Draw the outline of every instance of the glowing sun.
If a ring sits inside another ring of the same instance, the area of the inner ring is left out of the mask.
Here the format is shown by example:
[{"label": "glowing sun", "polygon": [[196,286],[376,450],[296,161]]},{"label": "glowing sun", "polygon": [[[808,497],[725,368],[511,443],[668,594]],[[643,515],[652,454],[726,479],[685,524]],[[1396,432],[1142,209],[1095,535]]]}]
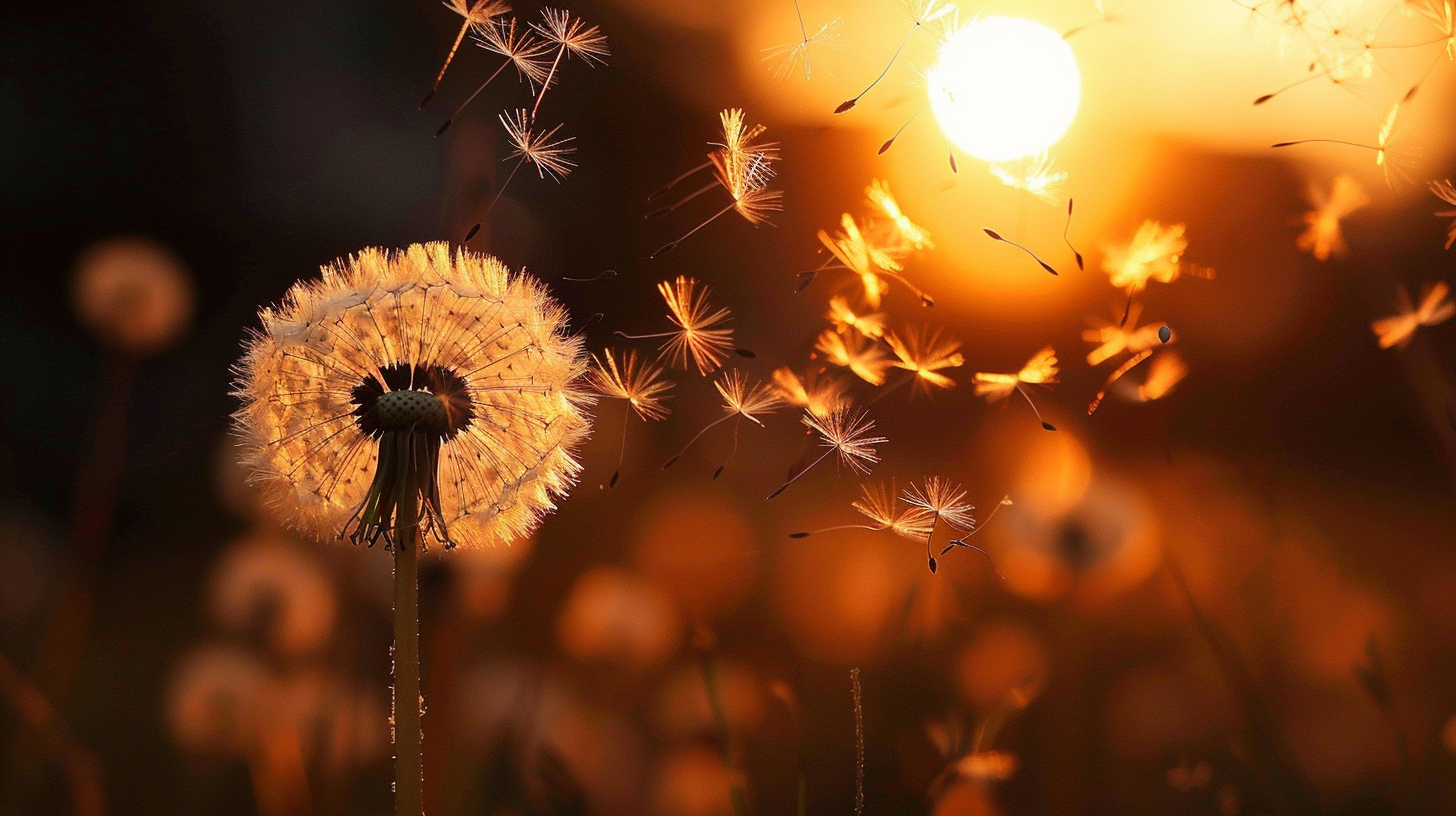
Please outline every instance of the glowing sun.
[{"label": "glowing sun", "polygon": [[1054,144],[1068,128],[1077,110],[1080,93],[1080,75],[1071,50],[1060,35],[1039,23],[1000,16],[975,20],[948,36],[939,50],[938,62],[928,76],[931,108],[942,130],[963,151],[986,161],[1003,161],[1036,154]]}]

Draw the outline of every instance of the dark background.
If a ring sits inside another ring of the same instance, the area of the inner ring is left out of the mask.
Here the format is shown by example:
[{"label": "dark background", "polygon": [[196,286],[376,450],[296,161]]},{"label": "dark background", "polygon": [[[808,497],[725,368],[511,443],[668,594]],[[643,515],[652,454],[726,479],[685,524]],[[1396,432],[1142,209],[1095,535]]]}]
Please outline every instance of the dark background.
[{"label": "dark background", "polygon": [[[212,473],[232,408],[230,368],[258,310],[323,263],[364,246],[458,239],[487,200],[500,167],[491,118],[519,89],[500,88],[439,140],[431,137],[452,98],[421,115],[414,106],[454,29],[450,14],[433,2],[286,3],[10,3],[0,14],[0,506],[43,543],[56,576],[70,563],[66,531],[78,472],[105,389],[104,352],[75,321],[67,294],[73,262],[87,243],[118,234],[150,235],[176,250],[197,286],[195,325],[181,343],[138,365],[113,535],[106,548],[96,624],[65,719],[103,763],[112,813],[253,812],[245,771],[199,765],[180,754],[163,727],[159,696],[177,654],[207,635],[198,589],[215,554],[244,524],[217,502]],[[1415,283],[1450,271],[1426,199],[1408,212],[1384,213],[1349,227],[1362,258],[1333,274],[1308,259],[1302,268],[1299,330],[1289,352],[1241,362],[1199,357],[1197,336],[1184,342],[1196,373],[1168,403],[1104,412],[1082,432],[1111,460],[1159,462],[1170,449],[1219,457],[1248,491],[1274,502],[1282,494],[1328,530],[1340,564],[1402,599],[1425,568],[1448,563],[1452,516],[1451,425],[1433,424],[1392,355],[1376,349],[1364,325],[1389,302],[1389,276]],[[712,68],[727,48],[599,4],[575,9],[610,34],[610,66],[588,71],[577,65],[543,107],[575,134],[580,168],[560,186],[522,171],[493,217],[490,250],[550,282],[577,318],[606,314],[589,336],[598,349],[616,328],[660,331],[661,309],[652,285],[665,274],[686,271],[708,282],[738,314],[739,342],[760,352],[759,375],[808,351],[821,307],[793,300],[793,272],[813,262],[813,237],[865,183],[857,174],[830,190],[792,157],[834,151],[838,135],[783,128],[787,209],[772,230],[716,223],[662,264],[646,257],[678,227],[641,221],[649,191],[698,160],[716,113],[681,97],[661,76],[667,55],[693,53],[705,68],[701,96],[733,101],[732,80]],[[691,436],[693,421],[636,435],[638,473],[607,499],[596,488],[611,467],[617,415],[604,409],[602,437],[587,448],[584,485],[540,537],[503,623],[477,634],[477,647],[547,661],[554,652],[552,613],[582,567],[621,560],[632,507],[674,483],[651,464]],[[996,795],[1008,812],[1147,812],[1143,807],[1203,808],[1169,797],[1158,764],[1123,763],[1101,750],[1094,715],[1076,727],[1033,705],[1012,737],[1024,770]],[[792,676],[805,709],[810,813],[851,807],[853,748],[845,667],[800,659],[764,604],[750,603],[719,626],[720,648]],[[1298,187],[1273,160],[1208,155],[1170,144],[1179,172],[1152,196],[1154,209],[1199,195],[1189,233],[1210,236],[1205,262],[1232,273],[1229,286],[1257,297],[1255,250],[1237,241],[1242,222],[1298,206]],[[952,704],[944,654],[911,646],[865,666],[869,711],[868,795],[875,813],[918,813],[933,766],[917,771],[907,724]],[[1456,665],[1441,654],[1451,624],[1416,606],[1401,618],[1412,655],[1403,686],[1421,698],[1411,726],[1424,753],[1422,795],[1436,802],[1454,777],[1435,735],[1456,702]],[[901,460],[933,466],[985,422],[1005,420],[962,393],[881,417]],[[1088,639],[1109,649],[1086,657],[1099,677],[1177,642],[1199,643],[1180,612],[1167,616],[1168,632],[1128,642],[1104,616],[1080,622]],[[756,509],[798,436],[782,419],[773,436],[753,441],[722,488]],[[748,763],[760,812],[793,812],[784,733],[769,729],[750,744]],[[0,813],[63,812],[68,802],[57,772],[20,768],[7,755]],[[996,362],[1012,365],[1046,333],[972,322],[952,311],[937,314],[972,346],[1004,341]],[[1392,777],[1323,795],[1332,811],[1388,810],[1403,801]],[[44,609],[2,623],[0,650],[22,670],[33,663]],[[773,545],[798,522],[789,495],[751,520]],[[1045,400],[1066,417],[1101,376],[1082,369]],[[366,774],[347,809],[387,809],[386,766]],[[1423,329],[1418,358],[1449,368],[1456,328]],[[1186,281],[1159,304],[1175,315],[1181,299],[1230,298]],[[710,394],[679,390],[682,417],[713,416]],[[1046,770],[1068,756],[1045,747],[1070,733],[1082,743],[1069,773]],[[1000,597],[994,603],[1041,620],[1076,613]],[[479,54],[463,55],[452,92],[480,68]],[[592,285],[557,283],[562,276],[589,277],[608,267],[618,276]],[[0,707],[0,745],[19,730],[12,711]],[[1078,324],[1055,329],[1072,358]],[[1228,741],[1207,738],[1204,753],[1225,757]],[[832,510],[849,498],[844,489],[820,496]],[[995,486],[977,485],[975,495],[988,506]],[[1368,522],[1357,535],[1338,513]],[[383,677],[383,652],[364,663]]]}]

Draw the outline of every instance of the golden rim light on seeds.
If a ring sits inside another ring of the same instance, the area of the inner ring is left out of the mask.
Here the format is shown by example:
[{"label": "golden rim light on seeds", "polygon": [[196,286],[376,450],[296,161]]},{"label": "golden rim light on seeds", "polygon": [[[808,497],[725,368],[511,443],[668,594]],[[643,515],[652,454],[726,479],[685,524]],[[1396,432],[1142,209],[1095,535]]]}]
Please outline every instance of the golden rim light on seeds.
[{"label": "golden rim light on seeds", "polygon": [[[496,259],[435,243],[395,251],[368,249],[324,268],[321,279],[295,284],[279,307],[262,310],[261,323],[239,365],[237,428],[253,478],[296,528],[320,537],[392,538],[388,498],[377,495],[391,453],[400,458],[424,504],[420,526],[438,541],[471,546],[505,543],[530,531],[574,481],[580,468],[572,452],[588,432],[588,397],[577,382],[587,369],[580,339],[566,334],[566,313],[533,278],[512,273]],[[393,394],[424,407],[392,406]],[[433,458],[436,472],[422,472]]]}]

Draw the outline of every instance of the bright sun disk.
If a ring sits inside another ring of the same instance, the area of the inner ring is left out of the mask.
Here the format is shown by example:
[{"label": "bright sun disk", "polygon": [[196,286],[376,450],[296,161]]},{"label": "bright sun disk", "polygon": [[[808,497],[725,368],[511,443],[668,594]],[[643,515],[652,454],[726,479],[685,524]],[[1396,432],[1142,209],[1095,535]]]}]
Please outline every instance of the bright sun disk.
[{"label": "bright sun disk", "polygon": [[937,63],[928,76],[931,108],[941,128],[958,148],[985,161],[1003,161],[1034,155],[1051,146],[1063,135],[1075,115],[1080,95],[1080,75],[1071,50],[1060,35],[1040,23],[1000,16],[975,20],[949,35],[941,46]]}]

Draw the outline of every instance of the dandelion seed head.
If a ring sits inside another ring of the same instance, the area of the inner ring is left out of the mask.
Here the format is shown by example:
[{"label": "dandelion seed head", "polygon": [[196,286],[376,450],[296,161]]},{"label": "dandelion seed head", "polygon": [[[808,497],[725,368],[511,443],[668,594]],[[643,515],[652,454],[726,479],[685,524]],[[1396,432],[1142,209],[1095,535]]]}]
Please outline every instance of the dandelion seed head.
[{"label": "dandelion seed head", "polygon": [[[1456,205],[1456,189],[1450,180],[1430,181],[1429,186],[1433,193],[1448,204]],[[1453,220],[1448,229],[1448,236],[1444,248],[1448,250],[1456,243],[1456,220]],[[1449,217],[1456,218],[1456,210],[1435,212],[1436,217]]]},{"label": "dandelion seed head", "polygon": [[512,148],[507,157],[527,161],[537,168],[539,178],[549,176],[558,182],[568,176],[576,164],[567,158],[575,149],[566,145],[575,137],[552,140],[560,125],[543,132],[534,129],[528,111],[519,108],[512,113],[503,113],[498,116],[506,132],[507,139]]},{"label": "dandelion seed head", "polygon": [[780,158],[776,143],[759,143],[755,141],[767,129],[762,125],[746,126],[743,109],[728,109],[719,113],[725,139],[717,150],[708,155],[717,179],[734,200],[734,208],[744,218],[754,225],[766,222],[769,213],[782,209],[781,192],[767,189],[768,184],[777,173],[773,165]]},{"label": "dandelion seed head", "polygon": [[762,425],[759,415],[770,413],[784,405],[784,400],[780,393],[767,383],[752,384],[743,372],[735,369],[726,373],[713,383],[715,388],[723,399],[724,407],[728,414],[737,414],[757,424]]},{"label": "dandelion seed head", "polygon": [[780,367],[773,372],[773,382],[780,395],[786,403],[802,408],[813,416],[825,418],[835,409],[847,403],[846,388],[844,382],[836,378],[821,376],[813,369],[802,379],[788,367]]},{"label": "dandelion seed head", "polygon": [[900,251],[905,252],[933,249],[934,245],[927,230],[911,221],[903,212],[898,203],[890,191],[887,183],[881,180],[873,180],[866,190],[866,195],[871,205],[888,223],[895,238],[900,245]]},{"label": "dandelion seed head", "polygon": [[1113,286],[1125,289],[1131,294],[1143,290],[1151,280],[1169,284],[1178,278],[1182,271],[1182,253],[1186,251],[1188,243],[1185,234],[1185,226],[1180,224],[1169,227],[1148,219],[1139,228],[1129,243],[1123,246],[1109,247],[1103,260],[1103,269],[1108,273]]},{"label": "dandelion seed head", "polygon": [[483,26],[489,23],[492,19],[510,11],[509,5],[501,0],[444,0],[444,5],[456,14],[462,17],[468,25],[477,26]]},{"label": "dandelion seed head", "polygon": [[834,450],[841,464],[857,474],[867,475],[871,467],[879,462],[876,446],[888,441],[885,437],[871,436],[875,424],[863,409],[856,411],[850,405],[838,406],[822,418],[806,412],[800,421],[820,436],[821,445]]},{"label": "dandelion seed head", "polygon": [[545,41],[531,35],[527,29],[518,29],[517,21],[513,18],[508,20],[492,20],[487,24],[478,27],[477,42],[485,49],[508,59],[521,77],[533,85],[543,85],[548,75],[551,56],[551,45]]},{"label": "dandelion seed head", "polygon": [[1371,202],[1361,186],[1350,175],[1342,174],[1336,178],[1328,195],[1313,184],[1309,187],[1308,196],[1313,209],[1304,214],[1303,219],[1307,228],[1295,241],[1300,250],[1308,252],[1320,261],[1326,261],[1332,256],[1341,257],[1349,250],[1341,231],[1341,220]]},{"label": "dandelion seed head", "polygon": [[1058,362],[1053,348],[1047,347],[1036,354],[1016,374],[979,372],[974,375],[974,392],[976,396],[985,396],[988,402],[996,402],[1009,396],[1020,384],[1057,384]]},{"label": "dandelion seed head", "polygon": [[226,629],[245,634],[253,633],[261,626],[270,646],[281,656],[293,658],[313,653],[326,644],[333,631],[338,605],[330,578],[319,562],[287,537],[275,532],[250,535],[231,546],[224,552],[214,568],[208,586],[208,601],[213,618]]},{"label": "dandelion seed head", "polygon": [[840,333],[832,329],[826,329],[819,336],[815,347],[831,364],[846,368],[865,382],[878,386],[885,382],[886,370],[892,365],[881,347],[861,335]]},{"label": "dandelion seed head", "polygon": [[167,247],[147,237],[108,238],[89,247],[76,260],[71,293],[74,307],[83,324],[104,343],[127,355],[144,356],[158,352],[175,342],[191,322],[195,289],[182,262]]},{"label": "dandelion seed head", "polygon": [[542,24],[532,23],[532,27],[546,41],[564,50],[566,54],[580,58],[589,64],[603,64],[610,54],[606,38],[595,25],[589,26],[580,18],[572,16],[569,10],[548,7],[541,10]]},{"label": "dandelion seed head", "polygon": [[657,286],[669,309],[669,318],[678,328],[662,347],[660,357],[667,358],[676,366],[686,368],[690,358],[704,377],[719,368],[733,348],[732,331],[727,325],[732,315],[727,308],[713,310],[708,303],[709,286],[701,286],[695,279],[680,275],[672,281],[662,281]]},{"label": "dandelion seed head", "polygon": [[1068,177],[1066,171],[1054,171],[1053,160],[1048,152],[1044,151],[1034,157],[1004,162],[996,162],[989,164],[989,172],[1005,186],[1030,193],[1048,204],[1056,204],[1060,199],[1063,184]]},{"label": "dandelion seed head", "polygon": [[936,476],[930,476],[925,479],[923,488],[912,483],[902,494],[901,499],[909,506],[922,509],[935,518],[951,527],[964,532],[972,530],[975,525],[974,506],[965,501],[966,493],[960,486]]},{"label": "dandelion seed head", "polygon": [[952,339],[944,339],[938,330],[913,328],[906,331],[903,337],[894,333],[889,334],[884,338],[897,359],[891,364],[915,374],[917,386],[924,388],[952,388],[955,384],[954,380],[940,372],[945,369],[961,367],[964,363],[964,356],[958,351],[960,342]]},{"label": "dandelion seed head", "polygon": [[309,535],[367,540],[393,537],[393,503],[380,504],[381,480],[413,479],[420,492],[420,537],[472,547],[510,541],[528,533],[570,488],[580,468],[572,453],[589,432],[588,396],[579,383],[587,368],[581,339],[567,334],[567,313],[533,277],[514,275],[496,259],[432,242],[397,251],[370,248],[323,268],[321,278],[296,284],[278,307],[266,308],[237,368],[235,425],[253,481],[291,525]]},{"label": "dandelion seed head", "polygon": [[885,314],[875,312],[863,314],[857,313],[844,296],[832,296],[829,302],[826,318],[839,333],[857,332],[867,338],[876,339],[883,337],[885,330]]},{"label": "dandelion seed head", "polygon": [[182,748],[192,754],[233,757],[246,755],[253,748],[258,737],[258,727],[270,698],[276,695],[276,680],[261,660],[238,646],[213,644],[193,650],[180,661],[169,680],[165,703],[166,721],[172,736]]},{"label": "dandelion seed head", "polygon": [[1005,751],[987,750],[989,751],[976,751],[961,758],[956,764],[957,772],[964,777],[979,781],[1005,781],[1014,776],[1018,768],[1018,761],[1016,755]]},{"label": "dandelion seed head", "polygon": [[1451,318],[1456,312],[1456,302],[1451,301],[1449,286],[1443,280],[1424,285],[1420,304],[1413,307],[1404,287],[1397,291],[1397,314],[1374,321],[1372,327],[1381,348],[1406,347],[1419,327],[1437,325]]},{"label": "dandelion seed head", "polygon": [[861,488],[862,497],[854,501],[851,506],[878,526],[889,530],[902,537],[920,542],[930,535],[933,529],[933,515],[923,508],[904,504],[893,484],[888,486],[881,484],[863,484]]},{"label": "dandelion seed head", "polygon": [[593,354],[590,384],[594,391],[603,398],[625,400],[642,420],[662,420],[671,412],[664,404],[674,383],[663,379],[663,368],[639,358],[636,350],[629,350],[619,359],[608,350],[599,357]]},{"label": "dandelion seed head", "polygon": [[763,49],[763,61],[776,61],[773,73],[775,79],[782,80],[795,73],[799,66],[803,66],[804,77],[807,82],[812,76],[811,49],[815,46],[833,49],[840,45],[837,41],[842,18],[836,17],[825,23],[813,34],[804,36],[797,42]]}]

